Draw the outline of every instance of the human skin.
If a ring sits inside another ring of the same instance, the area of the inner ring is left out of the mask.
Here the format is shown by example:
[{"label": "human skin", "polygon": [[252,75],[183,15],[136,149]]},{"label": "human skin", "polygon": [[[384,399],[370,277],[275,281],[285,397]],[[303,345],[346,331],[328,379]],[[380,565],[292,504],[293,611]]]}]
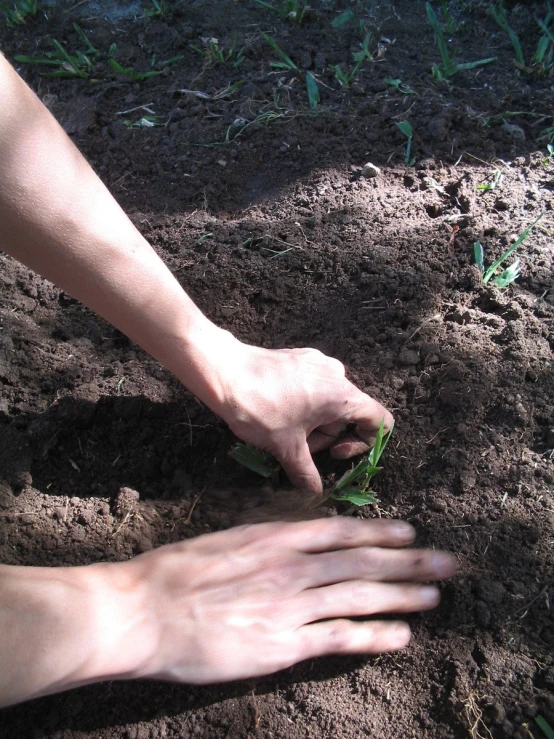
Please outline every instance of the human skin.
[{"label": "human skin", "polygon": [[377,619],[354,623],[348,617],[431,609],[440,601],[437,587],[418,583],[449,577],[455,572],[454,557],[444,552],[400,548],[412,542],[414,531],[407,523],[385,520],[362,521],[344,516],[302,522],[247,525],[162,547],[125,562],[66,568],[0,567],[0,665],[8,666],[0,670],[0,706],[103,680],[146,678],[201,684],[247,678],[272,673],[306,659],[328,654],[375,653],[400,649],[409,642],[410,628],[402,621]]},{"label": "human skin", "polygon": [[[150,353],[225,421],[237,436],[273,453],[297,488],[318,493],[323,485],[310,453],[328,448],[336,458],[346,458],[366,451],[383,419],[387,430],[392,424],[392,414],[346,379],[343,364],[312,349],[268,350],[245,344],[215,325],[201,313],[145,239],[140,234],[46,108],[0,54],[0,248],[38,272],[102,316]],[[341,434],[350,423],[356,427],[354,436],[343,438]]]},{"label": "human skin", "polygon": [[[208,535],[155,550],[127,562],[62,568],[0,566],[0,706],[106,679],[154,678],[200,683],[237,679],[270,673],[304,659],[330,653],[372,653],[402,648],[409,640],[408,625],[392,621],[351,622],[348,617],[427,609],[438,603],[438,590],[420,583],[451,576],[455,568],[451,555],[402,548],[413,541],[412,527],[387,520],[365,522],[338,517],[311,522],[260,524]],[[328,448],[335,457],[345,458],[366,450],[382,420],[389,429],[393,418],[385,408],[348,382],[340,362],[311,349],[266,350],[241,343],[201,313],[127,217],[43,105],[0,54],[0,248],[36,270],[119,328],[157,359],[224,420],[237,435],[274,453],[296,486],[317,494],[323,488],[310,452]],[[344,438],[341,433],[351,423],[357,435]]]}]

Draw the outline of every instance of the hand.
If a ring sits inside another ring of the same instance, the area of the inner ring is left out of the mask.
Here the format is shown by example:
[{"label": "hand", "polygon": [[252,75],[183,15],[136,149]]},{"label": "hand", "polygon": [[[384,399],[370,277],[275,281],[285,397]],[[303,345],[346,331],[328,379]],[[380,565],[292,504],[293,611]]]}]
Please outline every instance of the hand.
[{"label": "hand", "polygon": [[[116,676],[122,664],[127,666],[126,678],[152,678],[200,684],[241,679],[273,673],[306,659],[329,654],[374,653],[401,649],[410,641],[410,629],[405,622],[376,620],[355,623],[344,618],[424,610],[437,606],[440,594],[435,586],[414,584],[452,576],[455,570],[454,558],[446,553],[427,550],[398,550],[413,540],[414,530],[404,522],[385,520],[364,521],[342,517],[307,522],[267,524],[239,527],[153,550],[128,562],[103,566],[118,570],[118,582],[113,597],[116,615],[110,617],[110,631],[121,635],[120,621],[128,630],[115,646],[112,642],[102,674]],[[122,594],[132,593],[130,612],[120,607]]]},{"label": "hand", "polygon": [[[242,344],[233,339],[235,348],[225,354],[225,374],[220,381],[223,386],[223,403],[214,409],[240,438],[273,454],[281,464],[292,482],[298,488],[317,493],[322,491],[322,483],[310,453],[329,448],[333,457],[342,459],[366,452],[372,446],[381,421],[385,421],[385,430],[391,429],[393,416],[379,403],[361,391],[346,379],[344,366],[337,360],[329,357],[314,349],[293,349],[269,350]],[[348,436],[342,435],[351,423],[356,431]]]}]

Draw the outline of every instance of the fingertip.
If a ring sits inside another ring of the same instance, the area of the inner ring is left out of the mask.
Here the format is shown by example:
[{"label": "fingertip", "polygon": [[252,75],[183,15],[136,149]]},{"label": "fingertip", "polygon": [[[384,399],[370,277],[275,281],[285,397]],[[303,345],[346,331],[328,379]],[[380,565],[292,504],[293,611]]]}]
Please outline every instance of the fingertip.
[{"label": "fingertip", "polygon": [[411,639],[411,630],[408,624],[402,621],[397,621],[390,623],[388,627],[389,631],[388,637],[389,643],[387,650],[399,650],[405,648],[409,643]]},{"label": "fingertip", "polygon": [[391,532],[395,539],[402,543],[411,543],[415,539],[416,533],[414,528],[407,522],[398,520],[390,521]]}]

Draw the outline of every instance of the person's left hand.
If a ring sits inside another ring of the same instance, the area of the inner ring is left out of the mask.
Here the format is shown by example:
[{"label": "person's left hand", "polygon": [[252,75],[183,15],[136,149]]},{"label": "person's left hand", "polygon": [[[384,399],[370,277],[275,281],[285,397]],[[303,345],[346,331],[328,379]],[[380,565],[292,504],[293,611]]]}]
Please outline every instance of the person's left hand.
[{"label": "person's left hand", "polygon": [[219,379],[223,389],[223,403],[213,409],[223,418],[238,437],[273,454],[283,467],[293,484],[300,489],[318,493],[322,492],[322,481],[310,454],[328,448],[333,457],[343,459],[365,452],[373,445],[378,428],[383,420],[385,432],[393,426],[393,416],[382,405],[353,385],[345,376],[344,366],[337,360],[329,357],[314,349],[290,349],[268,350],[237,342],[226,356],[224,374]]}]

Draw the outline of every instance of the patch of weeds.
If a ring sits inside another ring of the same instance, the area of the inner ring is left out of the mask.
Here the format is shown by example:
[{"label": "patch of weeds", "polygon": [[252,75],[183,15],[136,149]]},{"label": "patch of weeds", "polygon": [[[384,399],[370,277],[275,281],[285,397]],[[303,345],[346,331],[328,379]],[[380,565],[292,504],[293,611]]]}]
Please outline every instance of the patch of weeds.
[{"label": "patch of weeds", "polygon": [[473,62],[463,63],[456,62],[454,58],[454,53],[449,51],[444,35],[444,30],[439,22],[435,12],[429,1],[426,4],[426,12],[428,20],[433,30],[441,58],[441,65],[433,64],[432,69],[433,77],[438,81],[450,80],[462,71],[469,70],[486,65],[496,60],[496,57],[491,57]]},{"label": "patch of weeds", "polygon": [[[385,434],[383,419],[378,430],[374,446],[368,454],[349,471],[344,474],[334,485],[331,489],[324,491],[324,500],[331,498],[338,501],[352,503],[355,507],[378,502],[375,492],[369,488],[372,480],[383,468],[377,465],[390,439],[393,427]],[[280,465],[272,455],[251,445],[240,442],[230,451],[230,456],[238,462],[249,469],[266,478],[276,477],[280,469]]]},{"label": "patch of weeds", "polygon": [[52,72],[44,73],[44,76],[70,78],[80,78],[85,79],[90,77],[94,70],[94,64],[90,57],[95,57],[99,52],[91,43],[78,25],[73,25],[82,41],[84,38],[88,50],[69,53],[57,39],[52,40],[53,51],[46,51],[44,57],[32,57],[24,55],[15,55],[14,60],[21,63],[43,65],[54,67]]},{"label": "patch of weeds", "polygon": [[9,28],[13,28],[20,25],[24,25],[27,21],[29,17],[34,17],[38,11],[38,0],[17,0],[12,4],[0,2],[0,11],[4,14],[6,21],[6,26]]},{"label": "patch of weeds", "polygon": [[309,7],[307,3],[296,0],[283,0],[279,5],[275,5],[264,0],[251,0],[256,4],[278,14],[282,19],[287,20],[292,23],[301,24],[304,20]]},{"label": "patch of weeds", "polygon": [[[93,82],[100,80],[91,79],[96,71],[95,66],[104,54],[94,46],[84,31],[78,24],[74,23],[73,28],[85,48],[71,53],[56,39],[52,40],[53,51],[46,51],[44,57],[34,57],[23,55],[15,55],[14,60],[21,63],[43,65],[53,67],[53,71],[43,73],[44,76],[57,77],[89,79]],[[150,61],[151,70],[144,72],[137,72],[131,67],[124,67],[114,58],[117,51],[117,46],[114,42],[109,48],[107,54],[107,64],[116,73],[132,81],[139,81],[162,74],[163,68],[184,59],[182,55],[158,62],[159,69],[152,69],[156,64],[155,54]]]},{"label": "patch of weeds", "polygon": [[547,739],[554,739],[554,730],[542,715],[537,715],[535,718],[535,722],[542,732]]},{"label": "patch of weeds", "polygon": [[475,187],[479,191],[492,191],[500,186],[504,177],[503,173],[499,169],[495,169],[494,174],[493,180],[490,182],[480,184]]},{"label": "patch of weeds", "polygon": [[410,159],[411,153],[411,149],[413,137],[413,128],[408,121],[404,120],[396,124],[402,134],[407,137],[407,141],[406,146],[404,162],[409,166],[413,166],[415,159]]},{"label": "patch of weeds", "polygon": [[516,280],[520,273],[520,259],[518,258],[507,268],[502,271],[499,275],[494,276],[497,270],[506,260],[525,240],[533,228],[542,219],[543,213],[536,220],[527,227],[513,244],[494,262],[485,270],[484,261],[484,249],[481,243],[477,241],[474,244],[474,251],[475,263],[482,275],[483,283],[486,284],[490,282],[498,288],[504,288]]},{"label": "patch of weeds", "polygon": [[238,49],[236,35],[234,35],[232,43],[229,49],[225,49],[220,47],[218,38],[202,38],[203,48],[190,44],[191,48],[198,53],[210,64],[222,64],[229,63],[235,68],[239,67],[245,59],[243,48]]},{"label": "patch of weeds", "polygon": [[[275,69],[287,70],[301,77],[300,69],[296,64],[281,48],[273,38],[261,30],[260,32],[262,36],[279,57],[280,61],[271,61],[270,66]],[[312,73],[308,72],[305,75],[306,91],[310,108],[314,109],[318,107],[320,103],[320,94],[316,79]]]},{"label": "patch of weeds", "polygon": [[490,8],[491,15],[504,32],[508,35],[516,56],[516,67],[528,74],[535,74],[539,76],[545,76],[550,72],[553,66],[554,48],[554,33],[550,30],[549,25],[554,17],[554,13],[551,9],[543,20],[536,21],[544,34],[539,39],[533,56],[529,64],[526,63],[519,37],[510,25],[503,2],[499,2]]}]

